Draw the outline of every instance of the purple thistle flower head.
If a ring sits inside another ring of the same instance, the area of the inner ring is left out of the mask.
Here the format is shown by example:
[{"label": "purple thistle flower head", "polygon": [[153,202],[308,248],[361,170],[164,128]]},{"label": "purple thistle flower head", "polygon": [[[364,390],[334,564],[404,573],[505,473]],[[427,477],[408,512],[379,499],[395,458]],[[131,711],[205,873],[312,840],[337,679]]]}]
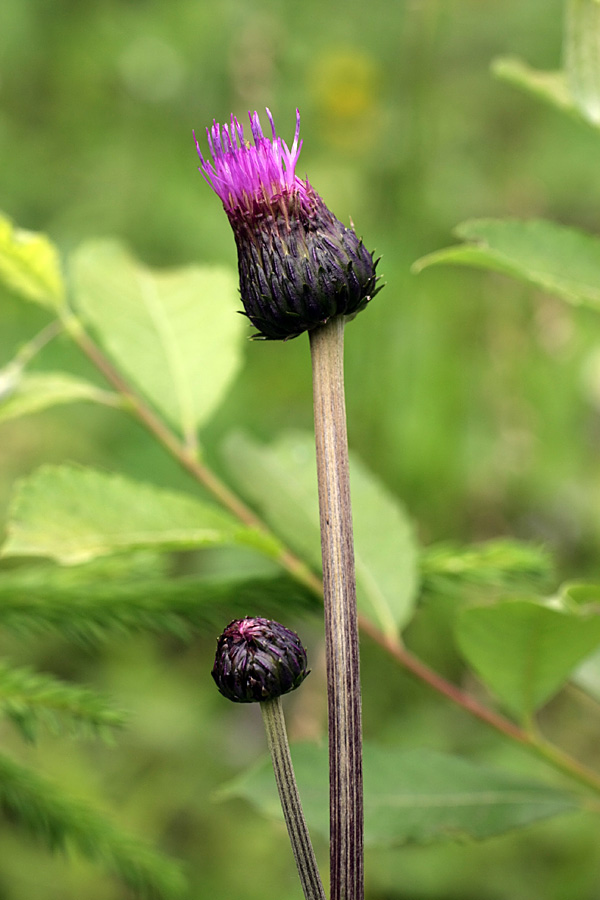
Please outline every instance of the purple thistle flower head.
[{"label": "purple thistle flower head", "polygon": [[200,171],[221,200],[233,229],[237,247],[241,295],[246,314],[258,331],[257,337],[268,339],[288,339],[323,324],[334,316],[354,317],[377,292],[376,262],[352,229],[345,227],[329,210],[311,185],[295,174],[302,143],[299,139],[300,115],[296,110],[296,130],[291,148],[277,135],[271,113],[267,110],[272,136],[264,137],[257,112],[249,114],[253,144],[245,140],[243,127],[233,115],[230,124],[222,126],[215,121],[207,131],[210,158],[204,158],[197,140],[196,145],[201,161]]},{"label": "purple thistle flower head", "polygon": [[270,700],[296,689],[308,675],[306,652],[297,634],[276,622],[258,617],[247,617],[230,623],[218,640],[212,675],[221,694],[232,701],[246,703]]}]

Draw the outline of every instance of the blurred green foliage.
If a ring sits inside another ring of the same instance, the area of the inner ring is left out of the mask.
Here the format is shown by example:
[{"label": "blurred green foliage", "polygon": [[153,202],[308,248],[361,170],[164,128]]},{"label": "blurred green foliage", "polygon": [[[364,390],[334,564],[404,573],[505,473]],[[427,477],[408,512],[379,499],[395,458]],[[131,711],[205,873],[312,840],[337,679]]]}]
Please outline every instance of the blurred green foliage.
[{"label": "blurred green foliage", "polygon": [[[148,266],[211,262],[235,266],[234,244],[226,218],[198,173],[191,130],[251,109],[270,106],[282,136],[291,138],[296,105],[301,109],[304,146],[299,166],[342,220],[351,217],[369,247],[377,248],[387,287],[347,331],[346,357],[350,445],[406,504],[425,544],[435,540],[474,541],[506,534],[548,544],[566,577],[593,574],[599,561],[600,319],[589,310],[567,308],[553,297],[488,274],[441,268],[412,276],[409,265],[419,256],[447,243],[454,224],[473,216],[540,216],[597,231],[600,188],[596,175],[598,139],[592,130],[491,79],[488,68],[495,55],[518,54],[540,68],[559,68],[562,6],[560,0],[507,0],[499,5],[470,0],[281,2],[250,0],[146,2],[142,0],[3,0],[0,7],[0,206],[22,227],[45,231],[67,252],[86,237],[120,236]],[[3,634],[0,646],[13,659],[107,691],[131,714],[131,724],[112,749],[46,738],[27,748],[2,725],[1,740],[25,761],[111,812],[121,823],[185,862],[195,897],[296,900],[300,894],[286,836],[241,802],[213,803],[216,787],[264,751],[258,711],[227,707],[209,681],[214,639],[121,639],[100,651],[45,635],[27,640]],[[367,861],[369,900],[594,900],[600,891],[600,853],[593,826],[580,814],[482,844],[372,852]],[[4,511],[14,480],[44,462],[84,462],[172,488],[187,488],[187,477],[119,412],[83,406],[55,409],[3,425],[0,434],[0,506]],[[538,774],[539,766],[413,682],[365,640],[363,658],[365,730],[369,737],[456,752]],[[224,473],[220,443],[233,426],[267,440],[284,428],[310,428],[312,414],[308,345],[303,338],[284,344],[248,344],[246,366],[202,440],[209,458]],[[90,865],[46,856],[36,844],[23,845],[1,824],[0,900],[48,900],[78,898],[109,900],[121,894]],[[293,737],[322,736],[326,728],[318,617],[299,626],[313,658],[313,677],[288,706]],[[416,648],[454,678],[463,671],[448,641],[449,602],[433,590],[408,635]],[[569,710],[559,698],[544,714],[547,730],[592,763],[599,733],[579,700]],[[46,320],[43,311],[0,296],[0,367]],[[101,383],[66,340],[45,349],[39,366],[68,369]],[[229,563],[215,552],[203,565],[221,572]]]}]

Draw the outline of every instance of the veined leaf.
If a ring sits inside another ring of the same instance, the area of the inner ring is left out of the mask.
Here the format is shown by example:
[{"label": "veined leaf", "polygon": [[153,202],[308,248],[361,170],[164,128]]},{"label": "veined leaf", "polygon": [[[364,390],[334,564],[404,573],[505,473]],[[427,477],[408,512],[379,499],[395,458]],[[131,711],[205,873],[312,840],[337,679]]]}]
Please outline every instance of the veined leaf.
[{"label": "veined leaf", "polygon": [[64,306],[65,290],[60,268],[58,253],[55,247],[45,235],[15,228],[8,217],[0,215],[0,281],[7,289],[24,298],[56,311]]},{"label": "veined leaf", "polygon": [[116,406],[120,401],[116,394],[99,388],[89,382],[66,373],[56,372],[47,372],[36,374],[24,373],[14,379],[14,383],[0,397],[0,423],[34,413],[58,405],[79,401],[91,401]]},{"label": "veined leaf", "polygon": [[[411,618],[418,587],[418,552],[411,524],[401,504],[355,456],[351,455],[350,460],[358,602],[360,611],[386,633],[393,634]],[[286,434],[273,444],[264,446],[239,433],[231,436],[225,444],[225,454],[231,473],[243,490],[260,508],[275,531],[316,568],[321,567],[321,553],[315,449],[312,435],[296,432]]]},{"label": "veined leaf", "polygon": [[2,549],[2,556],[47,556],[67,565],[80,563],[108,554],[142,548],[152,548],[161,550],[184,549],[240,543],[258,546],[264,553],[275,552],[269,543],[249,529],[243,528],[231,517],[217,508],[187,495],[160,489],[148,484],[137,483],[120,476],[72,466],[44,466],[19,484],[11,507],[7,529],[8,537]]},{"label": "veined leaf", "polygon": [[597,614],[597,605],[552,607],[533,600],[506,600],[491,606],[478,606],[465,609],[459,613],[456,624],[456,634],[458,645],[465,658],[493,692],[512,713],[525,722],[563,686],[575,668],[600,645],[600,618]]},{"label": "veined leaf", "polygon": [[193,266],[169,271],[153,271],[140,264],[117,242],[104,240],[86,243],[76,251],[71,261],[75,305],[95,330],[103,345],[119,368],[150,400],[167,420],[189,438],[210,418],[233,380],[241,363],[244,322],[238,311],[237,277],[226,268]]},{"label": "veined leaf", "polygon": [[[364,745],[364,780],[365,842],[367,846],[390,847],[408,843],[426,843],[437,840],[482,839],[549,817],[579,808],[576,797],[543,784],[427,749],[400,749]],[[328,835],[328,771],[327,748],[308,744],[292,746],[293,761],[308,827],[327,841]],[[263,759],[258,765],[237,777],[218,791],[218,798],[241,797],[249,801],[267,817],[280,819],[281,815],[270,759]]]},{"label": "veined leaf", "polygon": [[577,305],[583,304],[600,310],[600,239],[580,231],[542,220],[527,221],[482,219],[468,221],[457,227],[456,233],[465,243],[429,254],[415,263],[413,269],[418,272],[431,265],[444,264],[462,265],[498,271],[534,285],[543,290],[558,295],[570,303]]}]

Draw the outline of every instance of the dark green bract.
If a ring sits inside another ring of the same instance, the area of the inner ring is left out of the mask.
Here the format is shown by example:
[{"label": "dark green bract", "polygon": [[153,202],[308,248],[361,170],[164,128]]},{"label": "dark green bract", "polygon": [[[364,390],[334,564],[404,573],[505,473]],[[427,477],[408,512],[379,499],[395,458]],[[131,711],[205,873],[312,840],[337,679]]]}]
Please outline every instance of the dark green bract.
[{"label": "dark green bract", "polygon": [[256,337],[273,340],[288,339],[326,323],[332,317],[341,315],[352,317],[362,310],[377,292],[376,261],[353,230],[344,226],[330,211],[316,192],[309,185],[304,187],[302,204],[283,194],[268,206],[257,220],[250,221],[245,217],[230,217],[237,245],[241,296],[247,316],[259,332]]},{"label": "dark green bract", "polygon": [[257,113],[249,114],[254,146],[244,139],[243,127],[233,114],[230,123],[222,126],[216,122],[206,131],[211,156],[205,160],[197,140],[196,145],[202,163],[200,170],[208,183],[221,199],[233,230],[237,247],[241,297],[246,315],[259,332],[254,337],[273,340],[286,340],[324,324],[334,316],[352,317],[362,310],[377,292],[376,261],[353,230],[345,226],[332,214],[314,188],[294,173],[303,141],[299,141],[300,115],[296,110],[296,131],[291,148],[277,135],[271,113],[267,111],[273,137],[265,138]]}]

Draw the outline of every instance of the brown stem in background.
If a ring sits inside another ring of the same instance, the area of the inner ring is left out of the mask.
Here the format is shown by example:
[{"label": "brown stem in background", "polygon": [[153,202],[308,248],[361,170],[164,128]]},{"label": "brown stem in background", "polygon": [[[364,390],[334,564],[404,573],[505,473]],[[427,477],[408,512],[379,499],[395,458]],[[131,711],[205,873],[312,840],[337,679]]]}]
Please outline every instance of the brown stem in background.
[{"label": "brown stem in background", "polygon": [[[82,351],[113,387],[121,394],[130,410],[138,420],[197,482],[201,484],[243,524],[273,541],[273,534],[254,512],[210,469],[198,459],[194,452],[174,433],[125,379],[86,332],[77,317],[71,316],[65,320],[65,328]],[[303,561],[277,541],[281,548],[275,560],[300,581],[318,594],[322,591],[321,582]]]},{"label": "brown stem in background", "polygon": [[[462,709],[510,739],[515,740],[564,774],[600,795],[600,776],[557,747],[522,729],[513,722],[447,680],[404,647],[398,639],[392,638],[380,631],[365,616],[359,616],[360,628],[392,656],[405,670]],[[131,412],[186,471],[245,525],[273,538],[272,533],[262,520],[209,469],[195,458],[191,457],[180,440],[131,387],[84,330],[82,325],[73,315],[63,321],[64,328],[84,353],[125,400]],[[289,573],[318,596],[323,596],[323,584],[304,562],[287,548],[283,547],[276,561]]]},{"label": "brown stem in background", "polygon": [[331,900],[364,900],[362,747],[361,704],[356,587],[343,376],[343,317],[335,317],[325,325],[309,332],[313,371],[313,393],[323,568],[329,725],[330,817]]}]

